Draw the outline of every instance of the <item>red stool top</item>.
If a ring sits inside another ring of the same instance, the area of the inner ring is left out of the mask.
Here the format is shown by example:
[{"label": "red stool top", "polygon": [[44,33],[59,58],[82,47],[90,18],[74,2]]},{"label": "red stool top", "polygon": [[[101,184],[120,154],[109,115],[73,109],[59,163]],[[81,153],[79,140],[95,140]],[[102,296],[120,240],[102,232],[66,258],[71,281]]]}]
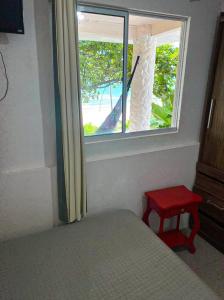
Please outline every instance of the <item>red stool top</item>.
[{"label": "red stool top", "polygon": [[161,210],[166,210],[172,208],[180,208],[185,207],[189,205],[196,204],[198,204],[202,202],[202,197],[192,192],[182,185],[183,186],[179,186],[168,188],[162,189],[149,192],[146,192],[145,195],[147,198],[153,201],[155,206],[156,206]]}]

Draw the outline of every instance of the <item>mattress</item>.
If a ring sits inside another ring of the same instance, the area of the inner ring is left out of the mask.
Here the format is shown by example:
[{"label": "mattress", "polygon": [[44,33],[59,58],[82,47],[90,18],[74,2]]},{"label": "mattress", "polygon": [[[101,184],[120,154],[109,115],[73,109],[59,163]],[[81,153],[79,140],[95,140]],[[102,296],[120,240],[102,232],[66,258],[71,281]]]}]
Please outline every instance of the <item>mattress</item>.
[{"label": "mattress", "polygon": [[214,300],[218,298],[168,247],[164,245],[150,229],[143,224],[141,220],[129,211],[117,211],[90,217],[78,223],[58,227],[48,231],[22,238],[0,243],[0,299],[13,300],[51,299],[55,300],[80,299],[84,300],[117,299],[132,299],[195,300]]}]

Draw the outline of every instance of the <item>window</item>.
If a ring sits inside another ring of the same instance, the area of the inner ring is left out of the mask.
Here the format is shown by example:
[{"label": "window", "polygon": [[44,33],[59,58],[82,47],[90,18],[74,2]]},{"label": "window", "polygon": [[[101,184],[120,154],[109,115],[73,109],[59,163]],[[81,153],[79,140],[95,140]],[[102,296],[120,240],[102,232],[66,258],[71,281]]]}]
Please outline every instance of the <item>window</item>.
[{"label": "window", "polygon": [[172,131],[177,131],[183,76],[183,60],[185,51],[187,19],[180,17],[161,16],[150,14],[142,14],[104,8],[85,6],[78,6],[78,21],[80,68],[81,95],[84,131],[86,137],[97,138],[101,136],[113,135],[117,137]]}]

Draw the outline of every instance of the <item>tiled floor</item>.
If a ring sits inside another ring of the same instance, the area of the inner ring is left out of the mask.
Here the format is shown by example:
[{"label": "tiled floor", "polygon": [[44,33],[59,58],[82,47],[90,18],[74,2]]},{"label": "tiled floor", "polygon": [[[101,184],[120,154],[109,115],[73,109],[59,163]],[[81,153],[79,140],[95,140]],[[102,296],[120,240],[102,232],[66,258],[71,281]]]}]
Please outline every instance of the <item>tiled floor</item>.
[{"label": "tiled floor", "polygon": [[192,270],[218,294],[222,298],[220,299],[224,299],[224,255],[217,250],[204,240],[201,237],[197,236],[195,242],[196,248],[196,252],[194,255],[190,254],[187,250],[181,251],[176,251],[177,255],[187,263]]}]

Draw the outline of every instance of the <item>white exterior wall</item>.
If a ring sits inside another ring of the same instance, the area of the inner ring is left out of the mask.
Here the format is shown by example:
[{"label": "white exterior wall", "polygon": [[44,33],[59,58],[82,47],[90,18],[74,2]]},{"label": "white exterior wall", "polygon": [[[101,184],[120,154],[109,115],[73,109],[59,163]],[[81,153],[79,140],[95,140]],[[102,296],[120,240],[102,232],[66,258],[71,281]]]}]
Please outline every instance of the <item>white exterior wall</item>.
[{"label": "white exterior wall", "polygon": [[133,59],[132,66],[134,66],[138,55],[140,56],[139,63],[135,72],[131,87],[130,114],[130,131],[143,131],[149,129],[149,121],[151,117],[151,111],[153,96],[154,74],[155,69],[156,51],[156,38],[149,34],[143,34],[138,35],[137,32],[133,42]]}]

